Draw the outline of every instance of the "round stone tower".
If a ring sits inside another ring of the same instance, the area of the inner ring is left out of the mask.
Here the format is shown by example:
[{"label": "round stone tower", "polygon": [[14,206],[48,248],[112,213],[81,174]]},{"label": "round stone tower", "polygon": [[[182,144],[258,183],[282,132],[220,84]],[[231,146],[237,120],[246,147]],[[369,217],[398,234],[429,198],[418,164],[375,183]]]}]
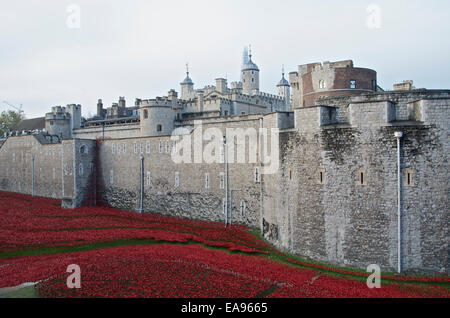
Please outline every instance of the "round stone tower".
[{"label": "round stone tower", "polygon": [[252,95],[254,91],[259,92],[259,75],[260,71],[258,67],[252,60],[252,55],[250,50],[249,59],[247,63],[243,65],[241,75],[241,79],[243,87],[242,93],[248,95]]},{"label": "round stone tower", "polygon": [[176,110],[176,99],[158,98],[154,100],[144,100],[140,102],[140,123],[141,135],[142,137],[165,136],[170,136],[174,130],[177,111]]}]

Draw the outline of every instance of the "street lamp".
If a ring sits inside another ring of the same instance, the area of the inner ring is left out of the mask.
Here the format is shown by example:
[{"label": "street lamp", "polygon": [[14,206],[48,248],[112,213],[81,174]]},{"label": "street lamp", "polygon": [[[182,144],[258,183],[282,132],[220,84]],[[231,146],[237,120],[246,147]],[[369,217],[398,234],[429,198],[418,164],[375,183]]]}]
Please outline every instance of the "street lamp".
[{"label": "street lamp", "polygon": [[403,132],[395,132],[394,136],[396,137],[397,141],[397,148],[398,152],[397,156],[398,176],[398,273],[400,274],[402,269],[401,258],[401,226],[402,224],[401,219],[402,215],[401,206],[401,187],[402,183],[401,176],[401,139],[403,136]]}]

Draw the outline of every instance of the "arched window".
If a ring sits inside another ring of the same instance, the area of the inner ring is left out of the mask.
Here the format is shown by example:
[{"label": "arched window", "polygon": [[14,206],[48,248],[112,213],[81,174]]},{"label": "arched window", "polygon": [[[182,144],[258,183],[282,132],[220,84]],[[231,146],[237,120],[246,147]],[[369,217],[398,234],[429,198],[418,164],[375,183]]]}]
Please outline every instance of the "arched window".
[{"label": "arched window", "polygon": [[80,154],[86,154],[88,153],[88,149],[86,145],[82,145],[80,148]]},{"label": "arched window", "polygon": [[319,83],[319,88],[322,89],[326,88],[326,85],[324,80],[320,80]]},{"label": "arched window", "polygon": [[157,132],[162,132],[162,125],[158,124],[160,125],[157,125]]}]

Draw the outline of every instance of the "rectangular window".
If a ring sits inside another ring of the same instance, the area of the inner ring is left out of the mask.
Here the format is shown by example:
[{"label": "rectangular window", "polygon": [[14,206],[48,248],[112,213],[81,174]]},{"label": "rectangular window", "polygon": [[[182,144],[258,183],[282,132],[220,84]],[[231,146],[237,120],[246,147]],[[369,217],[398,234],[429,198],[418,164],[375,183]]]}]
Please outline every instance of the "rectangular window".
[{"label": "rectangular window", "polygon": [[123,153],[126,153],[126,143],[123,143],[122,148]]},{"label": "rectangular window", "polygon": [[225,154],[224,147],[220,147],[220,163],[225,163]]},{"label": "rectangular window", "polygon": [[117,146],[117,154],[120,154],[121,152],[121,146],[120,142]]},{"label": "rectangular window", "polygon": [[240,205],[240,214],[242,218],[244,216],[246,211],[245,212],[246,208],[246,204],[244,200],[241,200]]},{"label": "rectangular window", "polygon": [[359,185],[363,186],[367,185],[367,175],[365,170],[360,170],[358,173],[358,179],[359,177],[358,183]]},{"label": "rectangular window", "polygon": [[209,189],[210,187],[209,177],[209,173],[206,173],[205,176],[205,189]]},{"label": "rectangular window", "polygon": [[149,154],[150,154],[150,149],[151,151],[150,145],[150,141],[147,141],[146,144],[146,153]]},{"label": "rectangular window", "polygon": [[226,201],[225,197],[222,201],[223,213],[225,216],[226,212]]},{"label": "rectangular window", "polygon": [[82,163],[80,163],[79,168],[79,175],[82,176],[84,175],[84,168]]},{"label": "rectangular window", "polygon": [[170,145],[169,141],[166,141],[166,145],[165,143],[166,147],[166,154],[169,154],[170,152]]},{"label": "rectangular window", "polygon": [[110,173],[110,184],[113,185],[114,183],[114,170],[111,170]]},{"label": "rectangular window", "polygon": [[115,154],[115,144],[113,143],[111,147],[112,147],[112,154]]},{"label": "rectangular window", "polygon": [[137,154],[137,142],[134,142],[134,153]]},{"label": "rectangular window", "polygon": [[254,172],[254,181],[255,183],[259,183],[260,181],[260,175],[259,168],[257,167],[255,167]]},{"label": "rectangular window", "polygon": [[173,153],[176,154],[177,154],[178,150],[177,145],[177,141],[174,141],[173,146]]},{"label": "rectangular window", "polygon": [[140,154],[144,154],[144,147],[143,143],[140,143]]},{"label": "rectangular window", "polygon": [[319,169],[318,174],[318,183],[321,184],[325,184],[326,179],[325,178],[325,170],[323,169]]},{"label": "rectangular window", "polygon": [[175,172],[175,188],[178,188],[180,184],[179,173],[180,172]]},{"label": "rectangular window", "polygon": [[220,174],[220,189],[225,189],[225,175],[222,171]]},{"label": "rectangular window", "polygon": [[405,177],[405,183],[404,181],[405,186],[410,187],[414,187],[414,171],[409,169],[404,171]]},{"label": "rectangular window", "polygon": [[289,180],[292,181],[293,179],[293,169],[291,169],[293,168],[289,169]]},{"label": "rectangular window", "polygon": [[146,176],[146,185],[148,188],[151,184],[151,176],[150,171],[147,171]]},{"label": "rectangular window", "polygon": [[159,153],[161,154],[163,151],[163,145],[161,140],[159,143]]},{"label": "rectangular window", "polygon": [[356,80],[350,80],[350,88],[352,89],[356,89]]}]

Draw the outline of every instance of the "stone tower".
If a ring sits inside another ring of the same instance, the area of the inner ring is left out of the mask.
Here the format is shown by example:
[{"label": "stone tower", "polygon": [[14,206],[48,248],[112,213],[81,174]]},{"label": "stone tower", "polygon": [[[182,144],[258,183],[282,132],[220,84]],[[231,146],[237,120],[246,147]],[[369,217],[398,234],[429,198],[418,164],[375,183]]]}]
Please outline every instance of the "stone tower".
[{"label": "stone tower", "polygon": [[140,112],[140,119],[141,137],[170,136],[175,128],[175,122],[177,115],[177,93],[173,90],[171,90],[168,97],[162,98],[158,98],[151,100],[143,100],[139,102]]},{"label": "stone tower", "polygon": [[191,99],[194,91],[194,84],[190,77],[189,76],[189,71],[188,64],[186,64],[187,72],[187,76],[183,82],[181,84],[180,82],[181,88],[181,99],[183,100],[187,100]]},{"label": "stone tower", "polygon": [[284,111],[289,111],[291,107],[291,101],[290,86],[289,82],[285,79],[284,65],[282,71],[282,77],[281,81],[277,84],[278,95],[284,99],[284,107],[285,105]]},{"label": "stone tower", "polygon": [[253,64],[251,51],[250,49],[249,54],[249,60],[242,68],[241,79],[243,86],[243,94],[251,95],[255,92],[259,92],[259,73],[260,71],[258,67],[254,62]]}]

